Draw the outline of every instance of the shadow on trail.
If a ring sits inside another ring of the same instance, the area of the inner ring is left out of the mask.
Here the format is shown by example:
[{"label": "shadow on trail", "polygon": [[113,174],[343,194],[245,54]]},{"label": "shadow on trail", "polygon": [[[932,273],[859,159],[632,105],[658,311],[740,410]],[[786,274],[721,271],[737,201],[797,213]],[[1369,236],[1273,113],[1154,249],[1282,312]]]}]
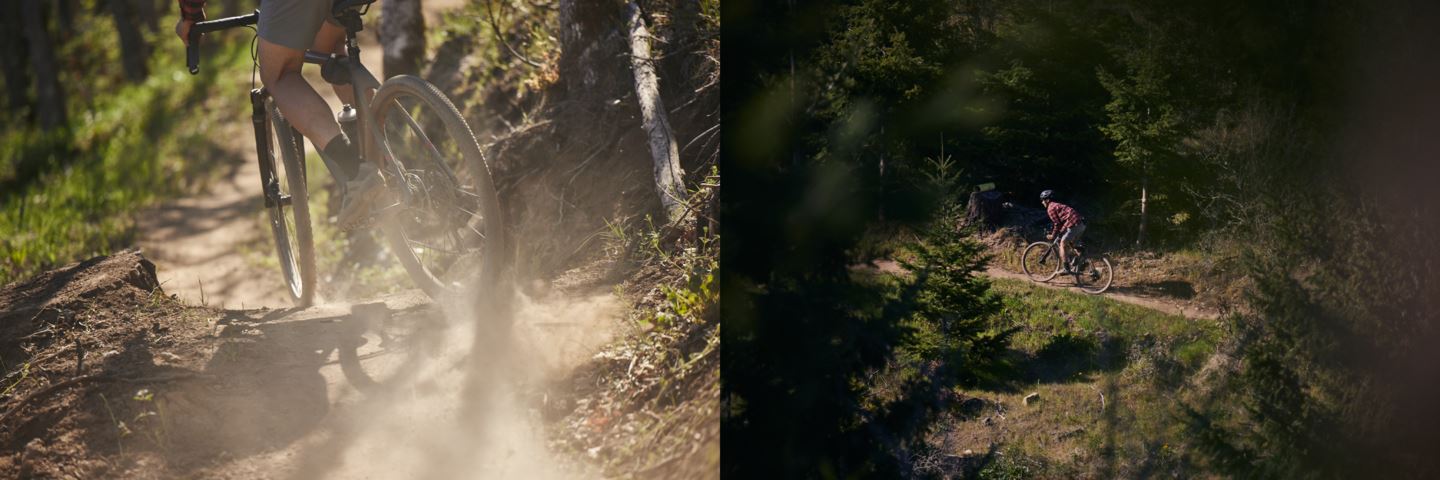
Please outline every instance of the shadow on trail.
[{"label": "shadow on trail", "polygon": [[[204,472],[236,461],[271,465],[278,459],[281,469],[266,475],[284,475],[284,458],[265,458],[299,446],[296,478],[322,478],[367,423],[354,420],[352,413],[385,412],[394,396],[388,393],[358,394],[344,386],[344,380],[327,368],[340,362],[334,358],[347,348],[365,344],[357,339],[357,322],[346,307],[323,306],[307,309],[227,311],[214,323],[210,357],[201,369],[185,368],[176,354],[195,355],[163,329],[142,329],[121,340],[117,355],[107,355],[89,370],[136,381],[115,382],[83,399],[83,409],[114,419],[97,425],[84,437],[92,450],[119,453],[141,450],[155,451],[170,473],[207,476]],[[439,322],[438,310],[426,303],[395,309],[396,322],[415,325],[418,332],[440,331],[431,327]],[[425,356],[425,349],[386,349],[358,359],[363,360],[398,352],[400,357]],[[141,400],[145,391],[153,395],[153,400]],[[398,383],[414,384],[407,379],[391,379]],[[403,390],[406,397],[418,394],[413,390]]]},{"label": "shadow on trail", "polygon": [[[509,325],[513,318],[508,306],[483,305],[468,309],[428,307],[416,311],[425,318],[405,318],[408,312],[392,310],[381,304],[356,305],[340,327],[338,360],[347,382],[360,393],[335,410],[323,426],[325,441],[300,450],[295,469],[287,476],[298,479],[346,477],[360,471],[381,477],[450,478],[475,474],[496,433],[497,405],[514,395],[510,383],[517,379]],[[390,358],[381,361],[375,352],[389,352]],[[473,330],[473,337],[461,335]]]}]

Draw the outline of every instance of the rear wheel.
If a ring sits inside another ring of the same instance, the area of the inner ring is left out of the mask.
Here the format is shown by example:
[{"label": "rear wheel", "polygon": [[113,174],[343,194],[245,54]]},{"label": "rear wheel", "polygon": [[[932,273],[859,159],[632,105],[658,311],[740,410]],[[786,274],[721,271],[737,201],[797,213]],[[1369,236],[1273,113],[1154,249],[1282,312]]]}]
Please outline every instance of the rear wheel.
[{"label": "rear wheel", "polygon": [[[283,117],[271,99],[266,99],[268,118],[267,127],[270,140],[267,152],[261,152],[262,168],[271,171],[269,176],[262,174],[262,186],[270,226],[276,242],[276,250],[282,273],[288,287],[288,291],[297,306],[309,306],[313,301],[316,288],[316,269],[308,197],[303,144],[299,135]],[[277,155],[281,161],[276,163]]]},{"label": "rear wheel", "polygon": [[509,264],[499,201],[487,163],[469,127],[453,104],[429,83],[412,76],[397,76],[386,81],[376,93],[371,109],[382,142],[391,189],[399,195],[399,203],[381,214],[381,227],[395,254],[420,289],[434,298],[494,286]]},{"label": "rear wheel", "polygon": [[1058,253],[1053,250],[1051,242],[1035,242],[1026,247],[1022,256],[1022,268],[1026,274],[1032,281],[1041,282],[1047,282],[1054,278],[1059,272],[1059,264]]}]

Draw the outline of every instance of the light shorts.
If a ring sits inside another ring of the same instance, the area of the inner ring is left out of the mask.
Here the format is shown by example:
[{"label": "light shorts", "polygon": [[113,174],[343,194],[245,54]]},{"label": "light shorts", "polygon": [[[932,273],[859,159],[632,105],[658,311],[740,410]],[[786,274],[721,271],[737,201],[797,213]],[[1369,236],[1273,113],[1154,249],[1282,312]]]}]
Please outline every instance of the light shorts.
[{"label": "light shorts", "polygon": [[332,0],[263,0],[260,9],[257,32],[259,37],[269,42],[300,51],[308,50],[314,43],[322,22],[328,21],[335,25],[339,25],[331,14]]},{"label": "light shorts", "polygon": [[1086,225],[1082,223],[1073,226],[1063,232],[1057,241],[1057,243],[1062,242],[1070,242],[1072,245],[1079,241],[1086,229]]}]

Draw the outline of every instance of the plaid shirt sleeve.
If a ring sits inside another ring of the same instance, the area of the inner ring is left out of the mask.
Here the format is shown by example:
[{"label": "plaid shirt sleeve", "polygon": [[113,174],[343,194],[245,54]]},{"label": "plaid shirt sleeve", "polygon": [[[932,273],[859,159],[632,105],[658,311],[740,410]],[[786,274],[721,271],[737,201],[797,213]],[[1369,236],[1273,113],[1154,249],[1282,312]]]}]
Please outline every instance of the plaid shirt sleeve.
[{"label": "plaid shirt sleeve", "polygon": [[1064,230],[1075,226],[1082,220],[1079,214],[1071,207],[1056,202],[1052,202],[1047,209],[1047,213],[1051,220],[1053,225],[1051,235],[1057,235]]},{"label": "plaid shirt sleeve", "polygon": [[178,0],[179,5],[182,18],[186,20],[195,21],[202,21],[206,19],[204,9],[206,0]]}]

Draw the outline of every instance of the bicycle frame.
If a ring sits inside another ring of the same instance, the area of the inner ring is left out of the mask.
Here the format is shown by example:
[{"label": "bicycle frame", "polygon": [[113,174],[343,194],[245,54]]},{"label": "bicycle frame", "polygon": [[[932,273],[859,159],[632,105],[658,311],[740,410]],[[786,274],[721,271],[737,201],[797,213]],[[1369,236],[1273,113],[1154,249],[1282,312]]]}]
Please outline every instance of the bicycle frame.
[{"label": "bicycle frame", "polygon": [[[1059,245],[1057,241],[1048,242],[1050,247],[1046,249],[1044,253],[1041,255],[1040,260],[1042,263],[1048,260],[1048,257],[1053,253],[1058,251]],[[1071,250],[1072,258],[1086,258],[1082,248],[1077,245],[1072,245]]]}]

